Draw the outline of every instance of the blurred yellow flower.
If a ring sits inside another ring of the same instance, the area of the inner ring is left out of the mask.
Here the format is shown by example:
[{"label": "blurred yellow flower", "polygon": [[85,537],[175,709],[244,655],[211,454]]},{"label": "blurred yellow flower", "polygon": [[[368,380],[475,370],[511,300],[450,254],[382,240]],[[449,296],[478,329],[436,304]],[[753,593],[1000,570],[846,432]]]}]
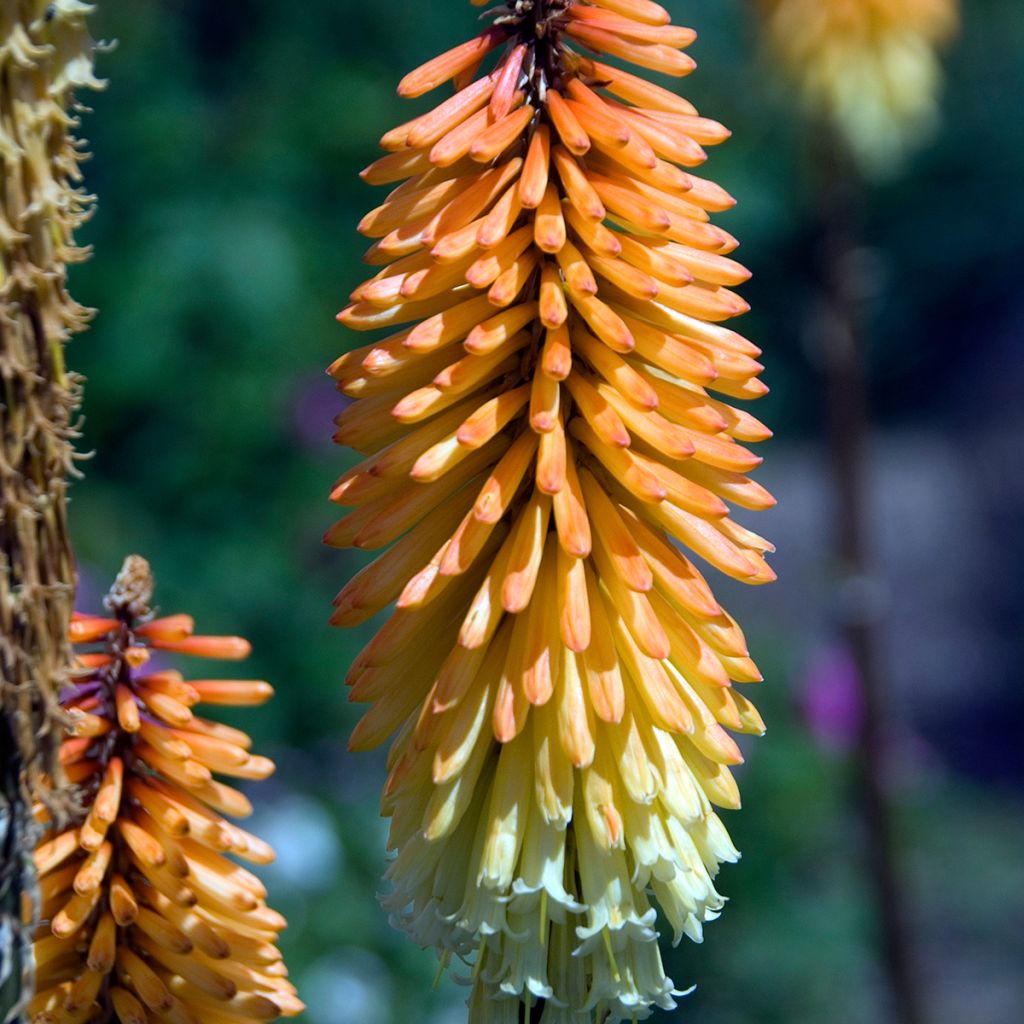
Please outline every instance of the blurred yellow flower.
[{"label": "blurred yellow flower", "polygon": [[338,417],[336,439],[366,456],[335,485],[333,500],[352,509],[325,536],[332,546],[389,550],[355,576],[336,598],[335,625],[354,626],[397,604],[348,673],[352,699],[372,705],[352,735],[352,748],[366,750],[394,735],[382,811],[391,818],[388,910],[418,942],[465,961],[472,1021],[571,1021],[638,1019],[678,995],[662,967],[656,906],[676,938],[698,939],[724,904],[713,883],[720,864],[738,856],[714,808],[740,803],[730,768],[742,759],[729,730],[760,734],[764,723],[734,684],[760,680],[741,632],[676,541],[729,576],[753,584],[772,581],[768,542],[730,518],[729,502],[756,511],[774,500],[746,474],[762,461],[743,445],[771,436],[760,422],[728,401],[763,396],[758,348],[722,323],[748,309],[733,289],[750,275],[729,256],[738,243],[710,219],[734,204],[724,189],[692,172],[729,132],[674,93],[597,58],[607,57],[679,77],[695,67],[682,51],[695,37],[650,0],[547,1],[494,9],[490,28],[403,78],[399,94],[415,98],[453,80],[454,95],[383,136],[387,154],[363,172],[365,180],[394,189],[359,225],[375,241],[365,259],[381,270],[357,288],[338,319],[352,329],[398,331],[341,357],[330,370],[351,403]]},{"label": "blurred yellow flower", "polygon": [[868,173],[884,173],[893,169],[913,146],[920,142],[935,125],[942,73],[937,49],[954,35],[959,21],[957,0],[757,0],[767,17],[770,42],[800,85],[811,108],[831,119],[861,167]]}]

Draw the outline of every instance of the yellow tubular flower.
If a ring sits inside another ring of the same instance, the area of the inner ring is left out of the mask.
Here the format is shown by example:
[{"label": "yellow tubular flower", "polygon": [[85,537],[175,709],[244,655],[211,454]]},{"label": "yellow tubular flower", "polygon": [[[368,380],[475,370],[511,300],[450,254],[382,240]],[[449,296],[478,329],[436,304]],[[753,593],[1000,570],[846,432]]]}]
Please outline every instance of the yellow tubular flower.
[{"label": "yellow tubular flower", "polygon": [[745,474],[762,461],[742,445],[771,436],[763,424],[726,401],[764,395],[757,347],[720,323],[748,309],[732,288],[749,277],[728,255],[738,243],[709,219],[734,203],[720,187],[690,172],[728,132],[679,96],[603,60],[623,60],[678,77],[695,67],[681,50],[695,37],[650,0],[539,1],[495,9],[488,30],[404,77],[398,93],[414,98],[453,81],[454,95],[383,137],[386,155],[363,172],[364,180],[394,189],[359,225],[375,242],[366,257],[380,272],[357,288],[339,320],[352,329],[398,331],[339,358],[330,371],[352,403],[338,416],[336,439],[366,457],[336,484],[332,498],[352,510],[327,532],[329,545],[388,550],[340,591],[332,622],[354,627],[394,604],[388,619],[350,667],[351,699],[372,705],[351,737],[352,748],[366,751],[393,736],[382,812],[391,818],[387,908],[416,941],[465,961],[473,1022],[539,1019],[545,1022],[641,1018],[678,995],[661,966],[656,905],[676,938],[698,939],[724,903],[712,882],[720,864],[738,856],[714,808],[739,806],[730,767],[742,759],[728,730],[760,734],[764,723],[733,684],[760,680],[740,631],[676,541],[727,575],[755,585],[775,578],[764,557],[772,545],[731,519],[727,502],[762,510],[774,500]]},{"label": "yellow tubular flower", "polygon": [[937,113],[937,102],[942,76],[937,49],[951,38],[959,24],[958,0],[758,0],[766,15],[770,42],[800,85],[811,108],[832,120],[858,162],[870,173],[890,170],[933,126]]},{"label": "yellow tubular flower", "polygon": [[191,617],[180,614],[154,620],[148,609],[152,583],[147,562],[135,555],[127,560],[107,600],[110,617],[75,615],[70,632],[78,650],[76,680],[61,699],[73,726],[60,754],[69,780],[81,788],[85,813],[70,829],[46,834],[35,853],[43,920],[34,942],[38,992],[28,1007],[32,1024],[90,1024],[118,1019],[123,1024],[244,1024],[297,1015],[302,1009],[275,943],[286,921],[265,903],[266,891],[257,877],[233,858],[265,865],[275,856],[267,844],[221,816],[246,816],[252,809],[243,793],[213,778],[263,779],[275,769],[271,760],[251,753],[247,734],[193,713],[195,705],[257,705],[271,697],[271,686],[263,681],[185,680],[179,672],[147,668],[151,650],[233,660],[246,657],[251,647],[243,638],[194,636]]}]

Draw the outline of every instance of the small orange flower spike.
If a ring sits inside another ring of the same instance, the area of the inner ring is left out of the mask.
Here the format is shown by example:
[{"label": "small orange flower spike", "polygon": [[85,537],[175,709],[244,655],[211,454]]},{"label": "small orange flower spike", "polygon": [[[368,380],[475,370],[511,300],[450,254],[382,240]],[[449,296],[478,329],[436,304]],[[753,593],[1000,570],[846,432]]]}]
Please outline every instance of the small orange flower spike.
[{"label": "small orange flower spike", "polygon": [[214,778],[265,779],[274,769],[273,761],[251,753],[246,733],[195,714],[198,704],[251,705],[263,703],[273,692],[265,681],[185,680],[180,672],[149,668],[151,649],[225,659],[245,658],[250,645],[239,637],[194,637],[192,618],[181,614],[155,620],[148,611],[152,582],[147,562],[135,555],[127,560],[107,600],[110,616],[75,615],[70,628],[80,670],[61,700],[71,725],[60,755],[70,781],[81,788],[83,812],[70,828],[48,831],[34,853],[41,899],[41,923],[34,944],[38,988],[27,1018],[35,1024],[88,1024],[115,1018],[125,1024],[167,1021],[177,1024],[228,1024],[295,1016],[303,1010],[275,944],[285,920],[266,904],[264,884],[233,858],[266,865],[275,856],[269,845],[224,818],[252,813],[244,794]]}]

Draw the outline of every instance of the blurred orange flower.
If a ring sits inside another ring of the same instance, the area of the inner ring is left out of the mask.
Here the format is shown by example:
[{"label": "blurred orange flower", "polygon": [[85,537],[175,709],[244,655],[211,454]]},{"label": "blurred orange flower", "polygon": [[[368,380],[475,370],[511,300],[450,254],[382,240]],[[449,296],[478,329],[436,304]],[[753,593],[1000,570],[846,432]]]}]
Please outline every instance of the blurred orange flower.
[{"label": "blurred orange flower", "polygon": [[734,202],[722,188],[692,171],[729,132],[675,93],[620,68],[620,60],[679,78],[695,68],[684,49],[695,37],[650,0],[539,1],[492,9],[488,29],[405,76],[398,93],[414,98],[452,82],[453,95],[382,137],[386,155],[362,172],[365,181],[394,188],[359,226],[374,242],[365,259],[380,270],[356,289],[338,320],[354,330],[397,330],[340,358],[329,370],[352,403],[338,416],[336,439],[366,457],[339,480],[331,497],[351,510],[325,536],[332,546],[386,550],[337,596],[334,624],[353,627],[396,605],[348,673],[352,699],[372,705],[351,737],[353,749],[368,750],[394,735],[382,811],[391,818],[388,909],[415,940],[468,963],[473,1021],[518,1021],[536,1000],[542,1022],[639,1018],[678,995],[662,967],[653,897],[675,936],[697,939],[725,902],[712,884],[720,863],[738,856],[713,806],[739,806],[730,767],[743,759],[728,730],[760,734],[763,721],[734,684],[760,680],[739,627],[716,601],[696,565],[673,541],[738,581],[759,584],[775,578],[764,557],[772,545],[731,518],[729,503],[762,510],[774,500],[746,474],[762,461],[744,445],[769,438],[768,428],[729,401],[763,396],[758,348],[722,323],[749,308],[733,289],[750,275],[731,257],[737,241],[710,220]]}]

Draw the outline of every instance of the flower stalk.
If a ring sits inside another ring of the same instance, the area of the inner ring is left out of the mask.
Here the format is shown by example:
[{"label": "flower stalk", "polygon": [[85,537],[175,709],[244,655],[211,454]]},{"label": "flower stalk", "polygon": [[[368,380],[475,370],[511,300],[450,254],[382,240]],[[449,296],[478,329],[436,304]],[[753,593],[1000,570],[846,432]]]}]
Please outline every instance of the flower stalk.
[{"label": "flower stalk", "polygon": [[863,211],[865,197],[864,180],[839,139],[827,133],[814,155],[820,200],[818,235],[820,301],[810,324],[810,335],[818,343],[821,362],[823,413],[834,504],[834,556],[837,575],[837,624],[855,668],[861,708],[855,755],[858,809],[863,827],[865,873],[873,893],[878,965],[886,981],[893,1019],[901,1024],[924,1024],[928,1019],[925,991],[920,981],[913,933],[911,889],[906,883],[897,818],[893,804],[887,671],[881,650],[883,622],[887,613],[885,585],[871,549],[870,512],[871,475],[869,458],[873,426],[870,404],[869,332],[868,325],[870,296],[864,286]]},{"label": "flower stalk", "polygon": [[902,1024],[922,1024],[927,1019],[926,1000],[917,973],[910,914],[889,787],[885,670],[880,652],[881,586],[870,550],[868,524],[869,469],[867,455],[871,429],[867,356],[870,342],[863,268],[862,211],[871,181],[894,173],[938,123],[942,70],[939,51],[956,33],[960,17],[958,0],[758,0],[765,14],[768,41],[802,92],[807,111],[822,124],[808,155],[820,204],[818,225],[820,302],[810,329],[820,346],[826,432],[835,501],[835,556],[840,575],[842,621],[838,623],[856,668],[863,709],[857,752],[860,814],[863,822],[867,871],[874,893],[880,965],[886,979],[894,1018]]},{"label": "flower stalk", "polygon": [[333,623],[354,627],[392,606],[389,616],[349,670],[350,699],[371,705],[350,740],[358,751],[392,740],[382,810],[391,820],[387,909],[415,941],[464,966],[472,1022],[571,1021],[638,1019],[680,995],[661,965],[659,927],[697,941],[725,903],[713,884],[720,864],[739,857],[715,808],[738,808],[739,794],[729,768],[743,759],[731,732],[761,734],[764,723],[739,686],[761,680],[739,626],[718,603],[691,555],[743,583],[769,583],[768,542],[732,519],[730,505],[764,510],[774,499],[747,475],[762,461],[746,447],[771,432],[733,402],[762,396],[760,350],[723,323],[749,308],[733,289],[750,275],[730,257],[738,242],[711,221],[735,201],[695,169],[730,132],[675,93],[618,66],[621,61],[680,78],[696,66],[683,51],[696,37],[650,0],[539,0],[491,9],[486,30],[402,78],[399,95],[416,98],[452,82],[454,95],[383,136],[386,155],[363,171],[364,180],[393,190],[360,224],[376,274],[357,288],[338,319],[351,330],[391,332],[338,359],[329,371],[351,402],[338,417],[336,439],[365,456],[335,487],[331,498],[351,510],[325,535],[330,545],[385,551],[338,594]]}]

